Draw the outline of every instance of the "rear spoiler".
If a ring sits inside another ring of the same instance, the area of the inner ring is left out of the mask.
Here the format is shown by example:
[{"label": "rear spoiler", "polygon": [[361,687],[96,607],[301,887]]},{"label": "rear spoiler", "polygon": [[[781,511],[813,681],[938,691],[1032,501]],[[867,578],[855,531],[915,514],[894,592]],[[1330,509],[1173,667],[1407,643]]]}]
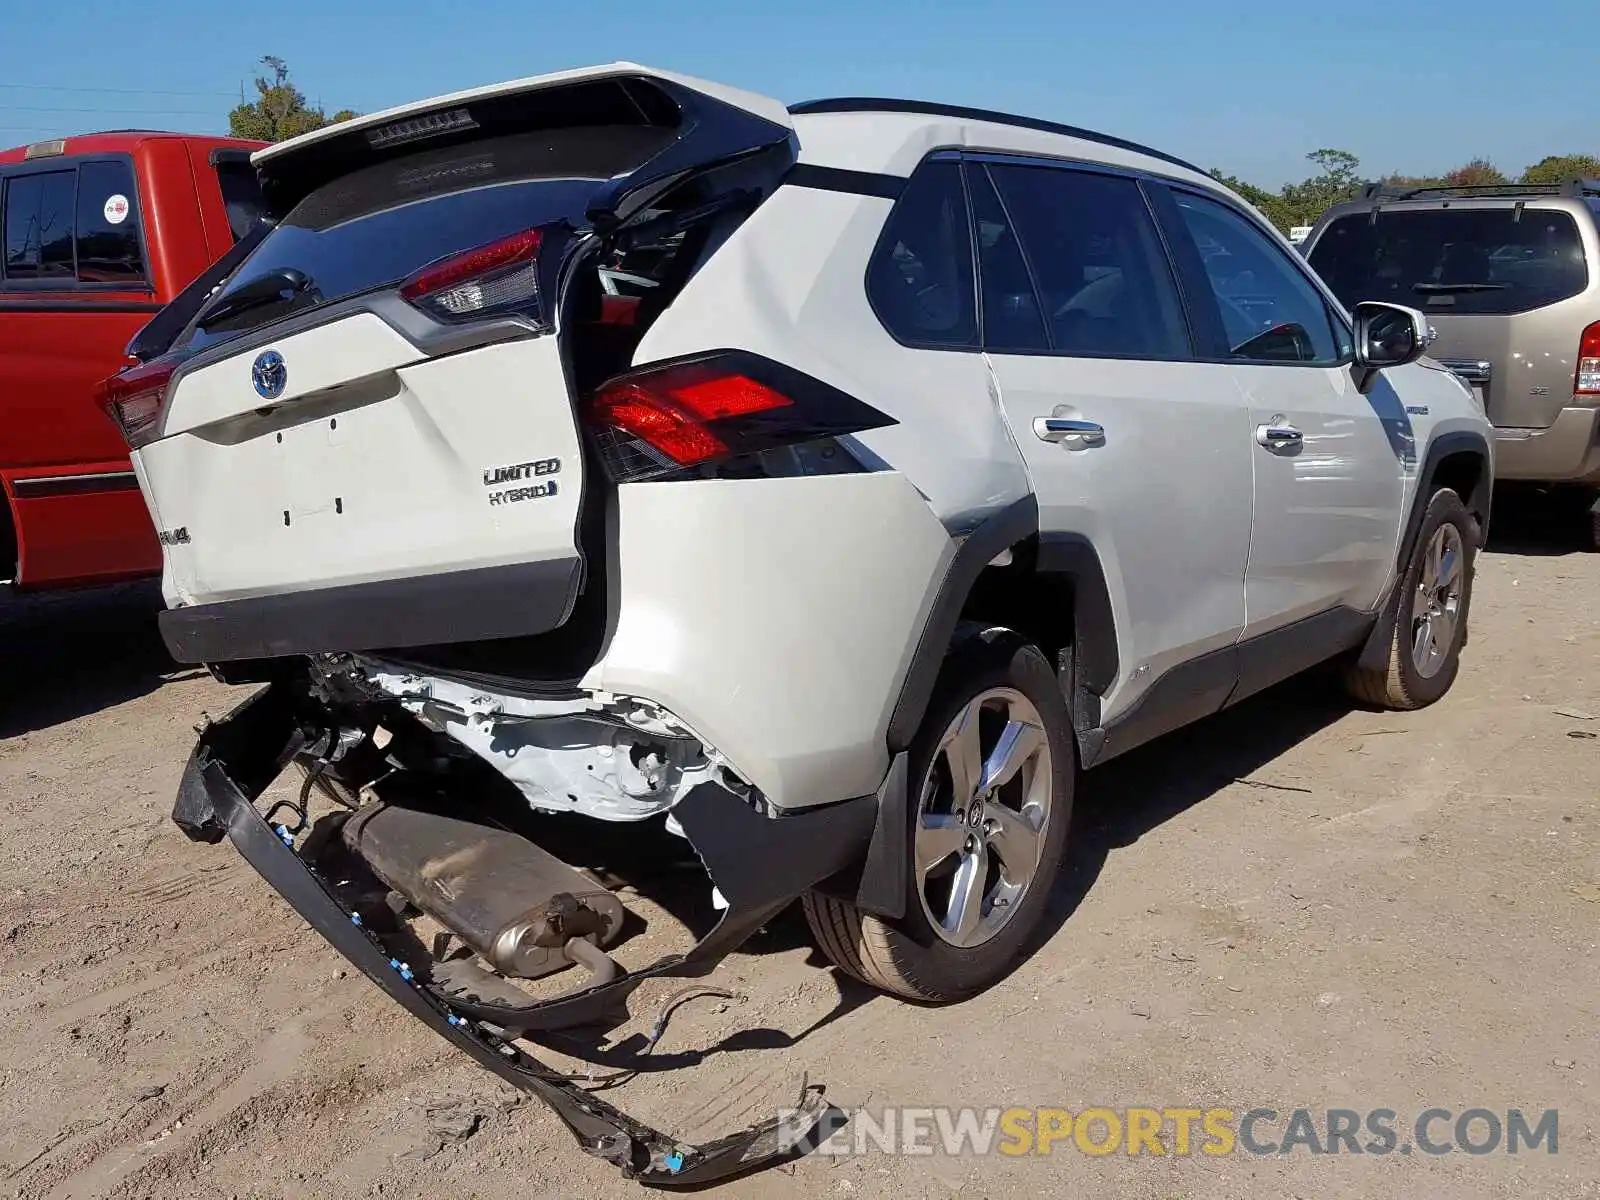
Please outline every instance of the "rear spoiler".
[{"label": "rear spoiler", "polygon": [[495,137],[549,129],[649,127],[672,132],[672,140],[635,172],[601,184],[589,205],[588,218],[598,227],[624,220],[686,172],[788,142],[795,154],[793,123],[785,106],[770,98],[630,63],[618,63],[534,77],[455,93],[340,122],[255,152],[251,160],[259,174],[269,215],[279,219],[319,186],[385,159],[425,149],[434,150]]}]

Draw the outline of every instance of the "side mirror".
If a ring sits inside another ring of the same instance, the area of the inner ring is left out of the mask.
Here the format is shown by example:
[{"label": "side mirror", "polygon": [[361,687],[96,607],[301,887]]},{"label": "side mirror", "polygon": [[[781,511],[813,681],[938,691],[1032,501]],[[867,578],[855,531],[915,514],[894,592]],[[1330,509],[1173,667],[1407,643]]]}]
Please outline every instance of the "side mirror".
[{"label": "side mirror", "polygon": [[1357,304],[1353,311],[1355,330],[1355,381],[1360,392],[1364,394],[1370,389],[1378,373],[1385,368],[1405,365],[1420,357],[1436,337],[1424,314],[1413,308],[1382,302],[1368,301]]}]

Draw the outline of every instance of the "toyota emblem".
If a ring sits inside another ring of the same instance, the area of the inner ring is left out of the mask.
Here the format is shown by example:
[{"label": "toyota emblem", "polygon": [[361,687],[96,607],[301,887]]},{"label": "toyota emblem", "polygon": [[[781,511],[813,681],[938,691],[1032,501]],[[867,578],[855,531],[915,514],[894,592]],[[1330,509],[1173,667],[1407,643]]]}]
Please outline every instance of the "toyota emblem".
[{"label": "toyota emblem", "polygon": [[257,394],[264,399],[275,399],[281,395],[286,387],[287,377],[286,365],[280,353],[269,349],[257,356],[252,367],[252,381]]}]

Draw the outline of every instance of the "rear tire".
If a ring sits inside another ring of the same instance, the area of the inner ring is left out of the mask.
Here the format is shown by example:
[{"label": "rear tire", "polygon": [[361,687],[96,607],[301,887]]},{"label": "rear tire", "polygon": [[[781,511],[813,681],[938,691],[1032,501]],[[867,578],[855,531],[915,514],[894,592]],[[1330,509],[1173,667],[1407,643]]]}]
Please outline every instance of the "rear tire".
[{"label": "rear tire", "polygon": [[923,1002],[950,1002],[977,994],[1010,973],[1043,920],[1065,851],[1076,772],[1076,745],[1069,711],[1054,673],[1041,651],[1011,634],[971,638],[949,657],[922,725],[910,747],[907,845],[908,883],[904,917],[893,922],[816,892],[804,897],[803,908],[820,950],[846,974],[884,991]]},{"label": "rear tire", "polygon": [[1472,579],[1480,533],[1477,524],[1455,491],[1443,488],[1435,493],[1427,508],[1410,556],[1389,603],[1393,608],[1393,631],[1386,663],[1379,669],[1365,670],[1352,663],[1344,669],[1344,683],[1349,694],[1363,705],[1392,710],[1415,710],[1434,703],[1450,689],[1459,671],[1459,654],[1466,637]]}]

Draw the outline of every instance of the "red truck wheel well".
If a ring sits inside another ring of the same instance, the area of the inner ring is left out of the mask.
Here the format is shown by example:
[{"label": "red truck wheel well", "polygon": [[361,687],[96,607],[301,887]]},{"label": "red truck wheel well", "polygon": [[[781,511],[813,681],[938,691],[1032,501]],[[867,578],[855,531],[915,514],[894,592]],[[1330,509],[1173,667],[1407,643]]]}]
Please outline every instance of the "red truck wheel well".
[{"label": "red truck wheel well", "polygon": [[18,574],[18,561],[19,549],[9,499],[5,503],[0,505],[0,581],[8,580],[15,581]]}]

